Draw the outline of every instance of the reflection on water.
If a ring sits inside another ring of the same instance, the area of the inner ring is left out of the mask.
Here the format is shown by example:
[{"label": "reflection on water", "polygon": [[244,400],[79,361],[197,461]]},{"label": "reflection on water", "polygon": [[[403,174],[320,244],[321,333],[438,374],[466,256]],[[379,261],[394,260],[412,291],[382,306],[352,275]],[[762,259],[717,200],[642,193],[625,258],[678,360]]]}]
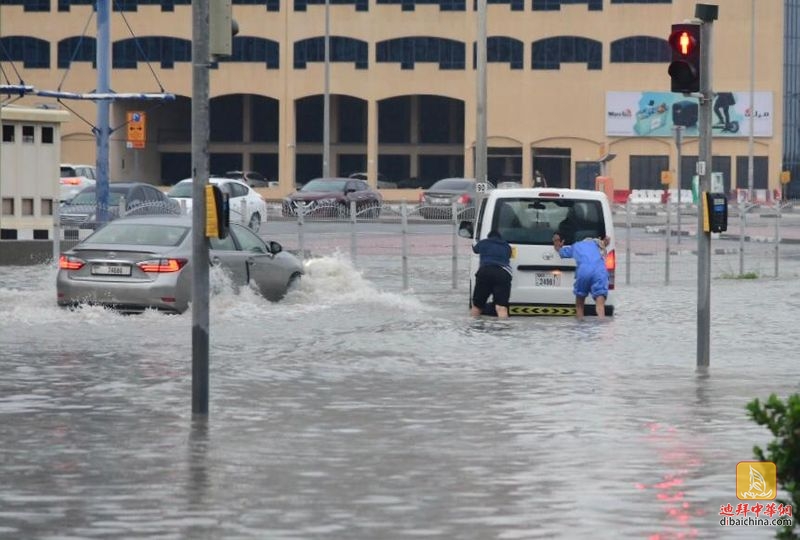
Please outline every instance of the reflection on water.
[{"label": "reflection on water", "polygon": [[770,434],[747,419],[744,407],[751,398],[799,391],[794,374],[795,338],[786,322],[800,306],[796,269],[781,280],[715,280],[712,286],[711,370],[706,374],[695,373],[696,292],[692,286],[632,287],[620,290],[616,316],[605,321],[552,318],[497,320],[468,318],[466,290],[450,291],[448,261],[430,260],[430,272],[444,285],[403,295],[393,269],[371,259],[363,276],[339,257],[310,260],[304,284],[281,304],[270,304],[248,290],[234,295],[221,277],[215,275],[212,304],[210,414],[208,419],[191,416],[191,314],[122,316],[95,307],[68,312],[56,307],[53,269],[0,267],[0,437],[4,443],[0,458],[0,537],[17,538],[526,538],[772,538],[773,529],[719,527],[719,506],[735,502],[735,463],[752,458],[752,445],[767,443]]}]

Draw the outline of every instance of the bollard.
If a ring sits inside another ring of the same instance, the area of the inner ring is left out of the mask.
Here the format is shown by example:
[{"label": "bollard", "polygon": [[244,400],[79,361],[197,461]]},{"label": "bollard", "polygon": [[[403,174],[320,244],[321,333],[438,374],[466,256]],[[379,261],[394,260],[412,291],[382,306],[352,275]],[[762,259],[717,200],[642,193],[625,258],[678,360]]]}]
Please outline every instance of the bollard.
[{"label": "bollard", "polygon": [[739,206],[739,223],[740,227],[739,242],[739,276],[744,276],[744,245],[746,230],[746,203],[741,203]]},{"label": "bollard", "polygon": [[631,266],[631,214],[630,199],[626,203],[626,285],[630,284]]},{"label": "bollard", "polygon": [[58,269],[60,254],[61,229],[60,226],[60,201],[54,198],[53,203],[54,204],[53,211],[53,263]]},{"label": "bollard", "polygon": [[665,258],[665,284],[669,286],[670,280],[670,248],[671,226],[671,203],[669,197],[666,198],[666,220],[665,249],[666,253]]},{"label": "bollard", "polygon": [[304,220],[305,204],[299,201],[296,207],[296,212],[298,228],[298,246],[299,256],[301,261],[305,259],[304,240]]},{"label": "bollard", "polygon": [[186,202],[186,199],[182,198],[179,201],[181,215],[186,215],[188,214],[188,210]]},{"label": "bollard", "polygon": [[453,226],[452,233],[452,289],[457,289],[458,269],[458,223],[457,206],[455,202],[452,203],[451,213]]},{"label": "bollard", "polygon": [[118,208],[118,217],[122,217],[125,216],[127,207],[126,206],[125,196],[121,196],[119,201]]},{"label": "bollard", "polygon": [[356,251],[357,247],[356,234],[356,225],[357,221],[356,210],[356,201],[352,200],[350,203],[350,211],[351,233],[351,261],[355,266],[356,260]]},{"label": "bollard", "polygon": [[779,200],[775,201],[776,205],[775,228],[775,234],[774,253],[775,257],[774,261],[775,269],[774,276],[777,278],[779,274],[779,257],[780,247],[779,249],[780,241],[780,225],[779,225],[781,218],[781,204]]},{"label": "bollard", "polygon": [[250,224],[247,217],[247,202],[246,197],[242,197],[241,204],[241,223],[243,226],[250,227]]},{"label": "bollard", "polygon": [[403,290],[407,290],[409,288],[408,265],[408,245],[407,241],[408,231],[408,212],[407,203],[404,199],[401,204],[401,237],[402,241],[401,244],[402,250],[401,254]]}]

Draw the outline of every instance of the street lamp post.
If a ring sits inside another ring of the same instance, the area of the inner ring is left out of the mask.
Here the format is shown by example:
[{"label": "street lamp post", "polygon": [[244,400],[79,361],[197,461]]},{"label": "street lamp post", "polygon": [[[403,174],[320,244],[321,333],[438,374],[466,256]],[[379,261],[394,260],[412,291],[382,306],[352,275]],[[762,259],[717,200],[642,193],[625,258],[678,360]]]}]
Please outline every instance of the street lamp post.
[{"label": "street lamp post", "polygon": [[329,12],[330,0],[325,0],[325,26],[324,49],[324,84],[323,121],[323,146],[322,173],[323,177],[330,177],[330,14]]}]

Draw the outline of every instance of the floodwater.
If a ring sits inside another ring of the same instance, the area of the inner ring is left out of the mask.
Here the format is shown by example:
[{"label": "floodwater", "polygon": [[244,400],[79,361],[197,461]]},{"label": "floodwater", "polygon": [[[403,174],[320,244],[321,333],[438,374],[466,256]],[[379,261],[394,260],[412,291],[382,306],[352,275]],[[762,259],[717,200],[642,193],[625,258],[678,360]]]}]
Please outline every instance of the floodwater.
[{"label": "floodwater", "polygon": [[793,320],[800,309],[798,261],[785,263],[779,279],[712,281],[711,367],[707,374],[696,370],[696,290],[693,284],[618,286],[617,316],[605,321],[566,318],[472,319],[467,315],[466,271],[459,290],[450,289],[450,259],[438,256],[414,263],[429,283],[403,292],[396,262],[378,257],[359,259],[359,271],[344,257],[310,258],[303,285],[281,304],[270,304],[248,290],[234,295],[220,276],[212,275],[210,409],[207,419],[191,415],[191,314],[123,316],[94,307],[69,312],[56,307],[53,267],[0,267],[0,538],[327,539],[586,539],[773,538],[774,526],[721,527],[720,505],[736,504],[736,462],[753,459],[753,445],[765,446],[772,436],[747,418],[745,406],[751,399],[797,392],[798,341]]}]

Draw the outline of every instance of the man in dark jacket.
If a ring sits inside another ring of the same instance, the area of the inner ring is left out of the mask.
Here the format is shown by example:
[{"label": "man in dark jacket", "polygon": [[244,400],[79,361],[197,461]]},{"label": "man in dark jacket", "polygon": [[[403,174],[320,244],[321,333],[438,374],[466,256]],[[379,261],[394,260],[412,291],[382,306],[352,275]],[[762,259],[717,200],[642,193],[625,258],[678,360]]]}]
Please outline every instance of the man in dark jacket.
[{"label": "man in dark jacket", "polygon": [[510,265],[511,247],[495,229],[489,233],[488,237],[476,243],[473,247],[473,251],[481,256],[478,270],[475,276],[475,284],[473,292],[471,312],[472,316],[480,316],[490,295],[492,295],[498,318],[508,318],[508,312],[512,275],[512,270]]}]

